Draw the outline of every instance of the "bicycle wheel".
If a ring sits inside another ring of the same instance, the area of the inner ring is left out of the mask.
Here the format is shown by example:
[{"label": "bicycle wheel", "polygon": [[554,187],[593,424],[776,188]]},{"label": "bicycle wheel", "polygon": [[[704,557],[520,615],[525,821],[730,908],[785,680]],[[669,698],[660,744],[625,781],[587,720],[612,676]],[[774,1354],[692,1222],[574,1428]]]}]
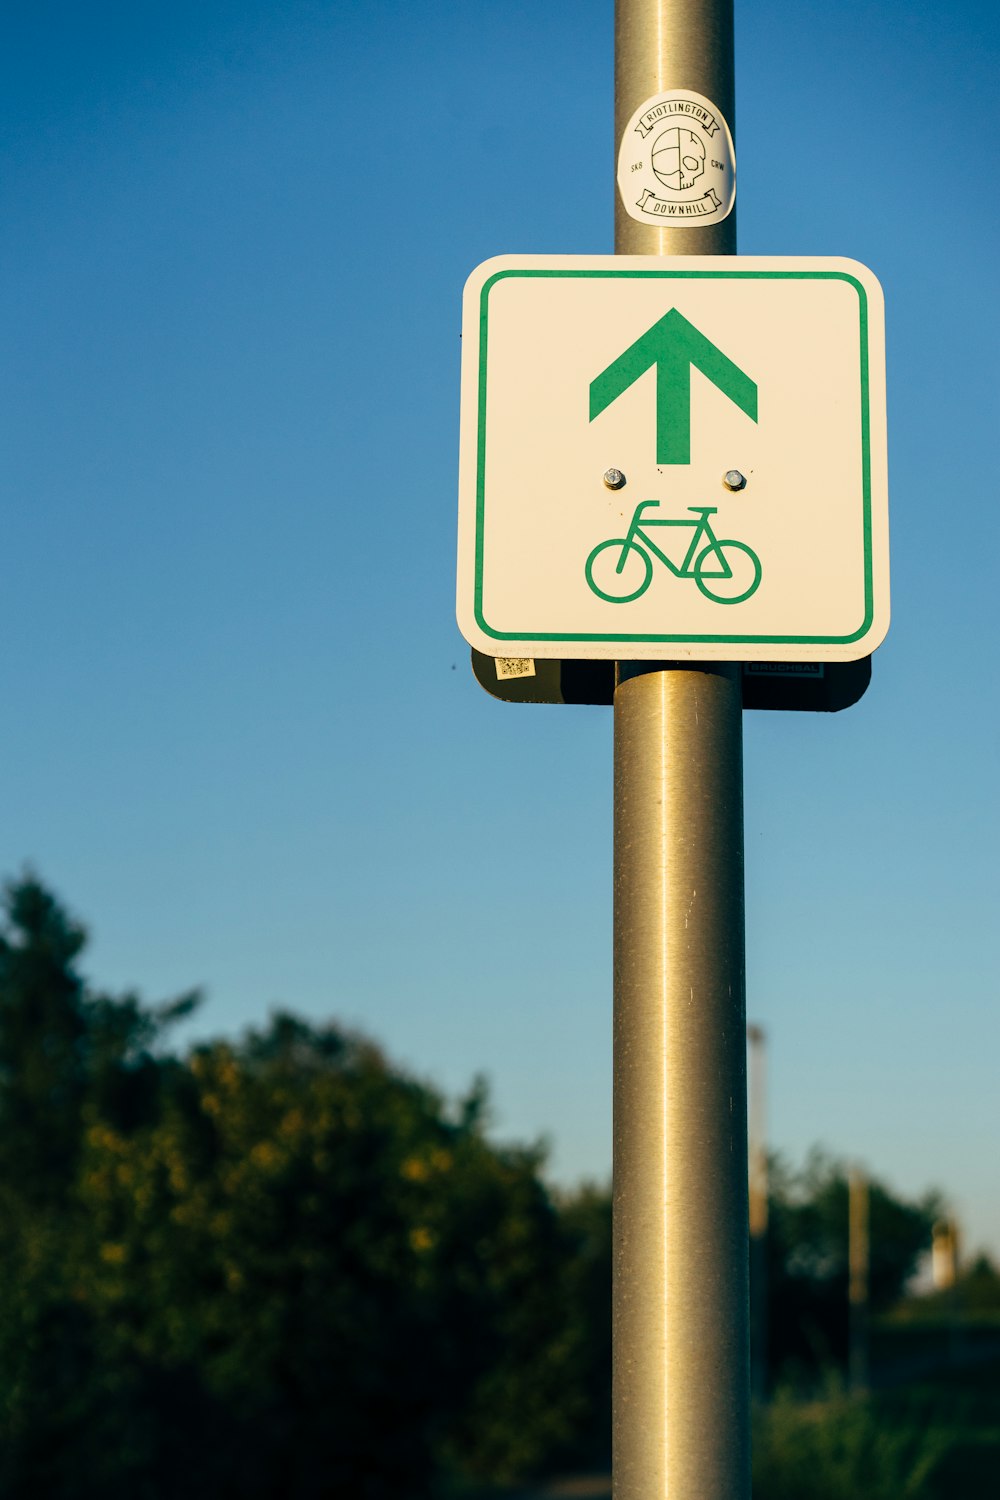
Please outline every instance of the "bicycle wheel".
[{"label": "bicycle wheel", "polygon": [[[612,603],[628,603],[640,597],[648,587],[652,576],[652,562],[648,554],[635,543],[621,538],[604,541],[596,546],[586,560],[585,575],[589,586],[599,598]],[[608,555],[608,549],[616,549],[614,555]],[[597,575],[601,582],[595,581],[595,563]]]},{"label": "bicycle wheel", "polygon": [[[743,602],[754,593],[760,582],[762,571],[760,560],[748,546],[737,541],[728,539],[708,544],[696,560],[694,566],[695,581],[703,595],[714,602],[732,604]],[[709,571],[706,578],[702,570],[711,557],[716,560],[716,569]],[[723,565],[729,569],[730,576],[724,577]]]}]

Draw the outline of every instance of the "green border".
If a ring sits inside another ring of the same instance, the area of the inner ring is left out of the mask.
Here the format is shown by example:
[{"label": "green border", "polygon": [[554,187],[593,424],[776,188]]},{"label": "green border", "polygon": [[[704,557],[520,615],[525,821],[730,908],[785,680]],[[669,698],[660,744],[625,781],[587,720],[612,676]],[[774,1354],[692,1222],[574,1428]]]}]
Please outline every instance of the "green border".
[{"label": "green border", "polygon": [[[867,297],[863,286],[855,277],[840,271],[663,270],[510,268],[496,273],[484,282],[480,298],[480,326],[474,610],[477,623],[485,634],[498,641],[581,641],[718,644],[850,644],[865,636],[874,619],[871,508],[870,424]],[[702,634],[581,633],[496,631],[485,621],[482,602],[486,456],[485,427],[487,376],[488,294],[497,283],[509,277],[522,278],[534,277],[568,279],[685,279],[842,280],[856,288],[859,302],[865,615],[863,625],[849,635],[827,636]]]}]

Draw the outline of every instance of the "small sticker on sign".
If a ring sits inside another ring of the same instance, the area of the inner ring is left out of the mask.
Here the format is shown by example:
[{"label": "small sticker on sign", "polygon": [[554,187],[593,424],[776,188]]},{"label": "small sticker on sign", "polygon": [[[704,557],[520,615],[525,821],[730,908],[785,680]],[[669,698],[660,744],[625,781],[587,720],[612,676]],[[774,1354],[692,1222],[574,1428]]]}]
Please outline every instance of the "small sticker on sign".
[{"label": "small sticker on sign", "polygon": [[533,677],[537,674],[534,659],[509,658],[495,658],[496,675],[498,680],[506,680]]},{"label": "small sticker on sign", "polygon": [[644,102],[629,121],[620,144],[617,182],[625,210],[636,221],[659,226],[694,227],[722,220],[731,212],[735,199],[735,160],[733,144],[728,125],[716,106],[703,96],[687,89],[662,92]]}]

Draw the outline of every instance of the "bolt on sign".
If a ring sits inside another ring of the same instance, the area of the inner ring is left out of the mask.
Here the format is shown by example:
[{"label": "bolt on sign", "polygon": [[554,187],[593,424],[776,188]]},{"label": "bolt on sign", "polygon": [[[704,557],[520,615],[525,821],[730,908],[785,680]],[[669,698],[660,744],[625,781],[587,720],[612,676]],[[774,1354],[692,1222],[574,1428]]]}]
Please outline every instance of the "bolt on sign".
[{"label": "bolt on sign", "polygon": [[878,281],[867,268],[844,258],[497,257],[472,272],[464,298],[458,588],[459,628],[474,648],[494,657],[517,659],[851,661],[869,655],[885,636],[889,617],[883,301]]}]

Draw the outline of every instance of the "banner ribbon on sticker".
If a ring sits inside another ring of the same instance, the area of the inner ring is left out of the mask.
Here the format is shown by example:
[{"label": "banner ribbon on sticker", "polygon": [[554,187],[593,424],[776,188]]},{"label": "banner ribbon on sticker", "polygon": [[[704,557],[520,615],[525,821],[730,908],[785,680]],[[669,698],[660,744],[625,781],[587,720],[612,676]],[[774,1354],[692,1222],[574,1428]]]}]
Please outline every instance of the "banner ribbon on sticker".
[{"label": "banner ribbon on sticker", "polygon": [[735,159],[731,134],[723,115],[713,103],[693,91],[673,89],[647,100],[635,111],[623,133],[619,152],[617,182],[624,207],[629,216],[640,222],[662,225],[666,221],[693,226],[718,222],[731,212],[735,199]]},{"label": "banner ribbon on sticker", "polygon": [[656,124],[669,115],[684,114],[696,120],[711,138],[719,128],[719,123],[708,109],[685,98],[673,98],[646,111],[633,128],[643,138],[649,135]]},{"label": "banner ribbon on sticker", "polygon": [[714,189],[709,189],[700,199],[681,203],[672,202],[656,197],[648,187],[635,205],[644,211],[666,217],[695,217],[714,214],[722,206]]}]

